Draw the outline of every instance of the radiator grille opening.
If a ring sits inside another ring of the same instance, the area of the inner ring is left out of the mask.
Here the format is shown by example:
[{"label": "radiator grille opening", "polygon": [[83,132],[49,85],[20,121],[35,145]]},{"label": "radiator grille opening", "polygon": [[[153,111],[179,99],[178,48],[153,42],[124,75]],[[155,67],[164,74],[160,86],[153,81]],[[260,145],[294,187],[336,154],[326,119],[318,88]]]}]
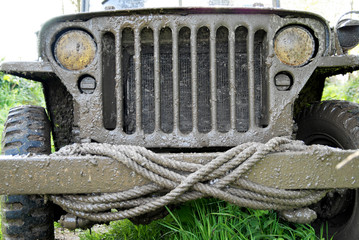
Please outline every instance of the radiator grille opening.
[{"label": "radiator grille opening", "polygon": [[236,130],[240,132],[244,132],[248,131],[249,127],[249,90],[248,81],[249,83],[248,74],[248,65],[247,42],[248,30],[244,27],[238,27],[235,32],[235,88],[236,90],[235,95],[236,109],[235,113],[236,117]]},{"label": "radiator grille opening", "polygon": [[266,33],[264,30],[260,30],[255,33],[254,38],[254,69],[255,91],[255,116],[256,126],[264,128],[268,126],[268,103],[267,94],[268,88],[267,90],[266,71],[266,66],[265,62],[267,55],[266,40]]},{"label": "radiator grille opening", "polygon": [[141,87],[142,113],[141,111],[142,119],[142,128],[145,134],[149,134],[153,132],[155,128],[155,108],[154,75],[154,42],[153,33],[152,29],[148,28],[144,28],[141,32],[140,38],[141,40],[141,52],[140,56],[141,60]]},{"label": "radiator grille opening", "polygon": [[116,128],[117,120],[117,110],[116,87],[116,79],[115,81],[116,73],[116,56],[116,50],[115,37],[113,33],[107,31],[102,37],[102,87],[103,95],[102,93],[103,109],[102,107],[103,113],[103,124],[105,129],[109,130],[113,130]]},{"label": "radiator grille opening", "polygon": [[191,62],[191,49],[190,42],[191,32],[188,27],[182,27],[179,32],[178,46],[179,64],[179,128],[182,133],[187,133],[191,132],[193,127],[192,122],[192,79],[191,69],[192,71]]},{"label": "radiator grille opening", "polygon": [[174,125],[173,117],[174,113],[173,112],[173,65],[172,60],[173,56],[172,49],[172,32],[170,28],[167,27],[160,30],[159,39],[160,63],[160,123],[160,127],[163,132],[167,133],[171,133],[173,130],[173,123]]},{"label": "radiator grille opening", "polygon": [[[127,135],[143,131],[144,134],[153,134],[157,128],[163,133],[170,134],[177,128],[183,134],[191,133],[196,126],[199,133],[207,133],[214,130],[225,134],[233,130],[242,133],[249,131],[251,121],[257,126],[263,128],[268,126],[268,91],[265,60],[267,56],[267,46],[266,31],[260,30],[250,36],[247,28],[243,26],[238,27],[233,31],[223,26],[216,29],[214,33],[207,27],[203,26],[194,31],[187,27],[183,27],[177,30],[166,27],[154,30],[148,27],[141,29],[137,32],[130,28],[123,29],[121,34],[121,57],[122,101],[116,100],[115,79],[115,70],[108,66],[116,64],[115,37],[112,33],[103,35],[103,44],[110,45],[103,49],[103,87],[104,91],[103,102],[110,110],[104,110],[104,122],[105,128],[110,130],[116,128],[116,104],[122,104],[123,112],[123,130]],[[250,46],[249,39],[253,39],[253,52],[248,52]],[[250,81],[249,77],[252,67],[254,80]],[[254,105],[249,105],[250,97],[254,98]],[[249,63],[249,59],[253,59],[253,63]],[[253,89],[253,96],[249,92]],[[234,39],[229,38],[234,35]]]},{"label": "radiator grille opening", "polygon": [[198,30],[197,37],[197,101],[198,131],[204,133],[211,131],[211,102],[210,73],[210,30],[206,27],[202,27]]},{"label": "radiator grille opening", "polygon": [[216,74],[217,84],[216,88],[217,104],[217,127],[218,131],[223,132],[228,132],[231,126],[230,123],[230,95],[229,66],[229,44],[228,40],[229,34],[228,29],[224,27],[219,27],[216,33]]},{"label": "radiator grille opening", "polygon": [[136,129],[136,90],[135,81],[134,46],[134,34],[131,28],[125,28],[122,32],[122,39],[121,43],[122,49],[122,68],[123,90],[123,131],[127,134],[131,134],[135,133]]}]

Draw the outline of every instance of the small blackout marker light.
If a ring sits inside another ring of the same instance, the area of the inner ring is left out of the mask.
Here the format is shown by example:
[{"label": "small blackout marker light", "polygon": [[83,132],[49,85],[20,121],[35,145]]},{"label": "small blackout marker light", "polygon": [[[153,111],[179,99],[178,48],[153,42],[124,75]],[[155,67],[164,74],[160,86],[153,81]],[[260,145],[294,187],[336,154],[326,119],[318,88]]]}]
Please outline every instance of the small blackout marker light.
[{"label": "small blackout marker light", "polygon": [[86,94],[91,94],[95,91],[96,87],[96,80],[93,78],[89,76],[87,76],[81,79],[79,84],[80,92]]},{"label": "small blackout marker light", "polygon": [[283,72],[276,75],[274,81],[275,79],[275,85],[279,91],[288,91],[292,87],[293,83],[291,76],[288,74]]}]

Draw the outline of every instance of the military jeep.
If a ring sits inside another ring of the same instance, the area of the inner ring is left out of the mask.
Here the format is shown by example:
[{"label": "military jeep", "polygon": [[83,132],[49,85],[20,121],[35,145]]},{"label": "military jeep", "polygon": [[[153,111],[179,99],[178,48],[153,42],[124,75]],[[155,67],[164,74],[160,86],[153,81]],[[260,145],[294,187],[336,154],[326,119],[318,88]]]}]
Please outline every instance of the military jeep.
[{"label": "military jeep", "polygon": [[[47,157],[51,153],[50,131],[56,151],[74,143],[99,143],[140,146],[159,154],[169,155],[180,161],[201,161],[238,145],[253,142],[265,143],[275,137],[287,136],[304,141],[308,145],[317,144],[344,149],[357,149],[359,145],[359,105],[342,101],[321,101],[325,79],[330,76],[359,70],[359,57],[347,54],[348,50],[359,43],[359,22],[350,18],[343,18],[335,28],[330,28],[326,20],[313,13],[268,8],[200,8],[134,9],[119,10],[108,6],[106,11],[88,12],[54,18],[43,25],[39,35],[39,60],[34,62],[6,62],[1,65],[0,71],[43,83],[47,111],[40,107],[26,106],[11,109],[5,126],[2,145],[4,154],[1,158],[1,194],[6,194],[2,202],[3,232],[5,239],[53,239],[53,219],[63,214],[62,210],[42,197],[51,194],[99,193],[122,191],[147,182],[124,167],[114,167],[110,160],[97,161],[88,156]],[[328,231],[338,239],[355,239],[359,235],[358,176],[358,163],[354,162],[346,172],[334,172],[332,161],[337,162],[354,151],[340,151],[327,155],[317,154],[295,154],[289,151],[276,156],[260,170],[254,170],[249,179],[277,188],[301,190],[320,189],[333,189],[321,201],[311,206],[318,216],[318,222],[328,221]],[[298,168],[294,168],[289,160],[298,160]],[[281,164],[273,175],[270,169],[277,164]],[[312,167],[321,164],[320,172]]]}]

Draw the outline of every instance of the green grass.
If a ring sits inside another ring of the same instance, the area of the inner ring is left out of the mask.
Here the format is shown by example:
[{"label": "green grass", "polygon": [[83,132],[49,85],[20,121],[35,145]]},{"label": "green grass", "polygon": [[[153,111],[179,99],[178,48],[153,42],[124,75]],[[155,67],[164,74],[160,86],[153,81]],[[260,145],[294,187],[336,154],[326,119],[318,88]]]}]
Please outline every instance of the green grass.
[{"label": "green grass", "polygon": [[159,223],[162,221],[155,221],[148,225],[134,225],[130,220],[126,219],[125,220],[112,222],[106,227],[107,231],[103,232],[86,230],[84,233],[80,234],[80,239],[93,240],[105,239],[107,240],[128,239],[126,240],[134,239],[145,240],[160,239],[164,239],[160,236],[163,236],[163,229],[166,229]]},{"label": "green grass", "polygon": [[119,221],[110,223],[108,228],[108,232],[102,233],[87,231],[81,235],[81,240],[120,239],[132,240],[139,239],[145,240],[156,239],[194,240],[209,239],[215,240],[234,239],[242,240],[253,239],[270,239],[274,240],[299,239],[309,240],[322,239],[315,236],[315,231],[310,225],[298,224],[291,224],[279,219],[276,212],[272,211],[254,210],[243,208],[215,199],[203,199],[186,203],[181,208],[171,211],[168,216],[163,219],[152,222],[150,225],[134,225],[128,220]]}]

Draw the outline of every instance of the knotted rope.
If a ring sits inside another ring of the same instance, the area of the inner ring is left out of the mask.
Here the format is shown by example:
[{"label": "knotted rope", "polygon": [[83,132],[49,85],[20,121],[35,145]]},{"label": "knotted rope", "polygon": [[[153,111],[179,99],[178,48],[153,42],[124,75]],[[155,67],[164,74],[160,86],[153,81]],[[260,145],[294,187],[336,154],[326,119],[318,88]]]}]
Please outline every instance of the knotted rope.
[{"label": "knotted rope", "polygon": [[[66,211],[79,217],[98,222],[106,222],[134,217],[153,211],[169,204],[173,204],[210,196],[221,199],[236,205],[257,209],[285,210],[302,208],[317,202],[324,197],[327,191],[317,191],[309,190],[295,191],[272,188],[256,184],[241,177],[258,162],[262,160],[269,153],[288,151],[302,151],[307,149],[303,142],[291,140],[285,137],[275,137],[265,144],[259,143],[246,143],[233,148],[221,154],[205,165],[194,163],[189,163],[166,158],[145,148],[137,146],[101,144],[97,143],[74,144],[65,147],[53,154],[57,156],[82,155],[97,155],[109,157],[125,165],[133,171],[152,181],[151,184],[116,193],[110,193],[82,195],[50,195],[51,200],[62,207]],[[111,212],[110,209],[117,209],[117,212]]]}]

